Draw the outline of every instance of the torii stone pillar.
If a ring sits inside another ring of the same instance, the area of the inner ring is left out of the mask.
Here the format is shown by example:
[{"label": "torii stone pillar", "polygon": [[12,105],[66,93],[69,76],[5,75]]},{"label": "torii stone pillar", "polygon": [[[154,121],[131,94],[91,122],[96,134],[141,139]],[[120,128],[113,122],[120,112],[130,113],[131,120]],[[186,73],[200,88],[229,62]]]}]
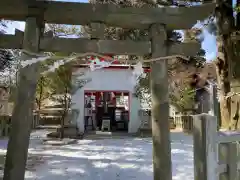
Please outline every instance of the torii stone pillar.
[{"label": "torii stone pillar", "polygon": [[[27,150],[29,145],[29,138],[32,124],[28,121],[31,121],[33,117],[33,111],[35,95],[38,77],[40,76],[39,65],[38,63],[34,64],[34,65],[20,69],[19,82],[19,87],[17,93],[17,98],[16,103],[13,110],[12,117],[12,130],[10,134],[7,151],[3,180],[24,180],[25,170],[27,159],[28,154]],[[38,23],[37,18],[33,17],[27,17],[26,21],[23,45],[24,49],[30,52],[37,53],[39,52],[39,43],[40,37],[42,33],[42,26]],[[33,57],[27,56],[22,58],[26,59],[30,59]]]},{"label": "torii stone pillar", "polygon": [[[150,82],[152,101],[152,128],[153,150],[153,162],[154,180],[172,180],[171,159],[170,137],[169,126],[169,106],[168,83],[168,70],[167,59],[163,60],[152,62],[151,67],[151,76]],[[166,43],[167,39],[166,29],[164,25],[160,24],[153,24],[150,28],[151,43],[152,53],[152,58],[163,57],[168,55]]]}]

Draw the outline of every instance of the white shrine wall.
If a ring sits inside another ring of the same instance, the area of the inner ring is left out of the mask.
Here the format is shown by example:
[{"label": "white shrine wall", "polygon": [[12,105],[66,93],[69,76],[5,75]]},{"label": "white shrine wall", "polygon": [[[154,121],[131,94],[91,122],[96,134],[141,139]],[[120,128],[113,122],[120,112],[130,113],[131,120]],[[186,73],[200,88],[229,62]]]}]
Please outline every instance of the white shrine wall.
[{"label": "white shrine wall", "polygon": [[[130,104],[129,105],[130,113],[130,117],[128,129],[128,133],[136,133],[140,125],[140,120],[138,116],[138,112],[140,108],[140,101],[135,97],[131,95],[134,91],[134,85],[133,80],[132,69],[102,69],[91,71],[86,68],[79,68],[72,73],[73,77],[73,85],[76,81],[76,79],[92,79],[80,89],[77,90],[72,96],[72,104],[71,108],[78,111],[79,113],[77,117],[75,117],[72,123],[77,124],[80,133],[84,133],[84,91],[90,90],[97,91],[129,91]],[[84,75],[80,74],[84,73]]]}]

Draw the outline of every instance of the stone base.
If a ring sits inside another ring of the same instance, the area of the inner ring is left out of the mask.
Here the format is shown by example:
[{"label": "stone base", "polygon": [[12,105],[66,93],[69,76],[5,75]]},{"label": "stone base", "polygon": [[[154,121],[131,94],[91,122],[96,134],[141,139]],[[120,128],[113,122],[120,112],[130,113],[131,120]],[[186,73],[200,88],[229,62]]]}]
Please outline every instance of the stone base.
[{"label": "stone base", "polygon": [[[84,138],[83,137],[83,135],[79,133],[77,127],[72,125],[68,125],[64,126],[64,138],[80,139]],[[58,128],[57,128],[56,132],[49,133],[47,136],[47,137],[52,138],[59,138],[60,136],[61,131],[61,127],[60,127]]]},{"label": "stone base", "polygon": [[72,144],[74,144],[78,141],[75,139],[71,139],[65,138],[63,139],[48,139],[44,140],[43,144],[55,146],[58,146]]},{"label": "stone base", "polygon": [[139,129],[138,134],[138,136],[143,137],[151,137],[152,135],[152,130],[150,129]]},{"label": "stone base", "polygon": [[101,131],[91,131],[93,132],[89,132],[85,133],[84,138],[85,139],[95,140],[104,139],[123,139],[135,137],[138,135],[135,133],[119,132],[109,132],[103,131],[105,132]]}]

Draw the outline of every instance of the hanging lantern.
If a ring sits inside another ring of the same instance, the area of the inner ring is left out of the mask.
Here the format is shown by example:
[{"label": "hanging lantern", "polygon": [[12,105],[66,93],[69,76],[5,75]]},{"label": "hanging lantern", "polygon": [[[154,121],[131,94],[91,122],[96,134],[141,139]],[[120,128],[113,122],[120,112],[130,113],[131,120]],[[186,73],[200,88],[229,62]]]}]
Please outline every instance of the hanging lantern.
[{"label": "hanging lantern", "polygon": [[91,94],[91,102],[92,100],[95,101],[95,97],[93,91]]},{"label": "hanging lantern", "polygon": [[88,101],[88,97],[89,96],[85,95],[85,105],[87,105]]},{"label": "hanging lantern", "polygon": [[114,92],[111,92],[111,99],[114,99],[115,97],[115,96]]},{"label": "hanging lantern", "polygon": [[100,92],[100,101],[103,101],[103,92]]},{"label": "hanging lantern", "polygon": [[120,98],[120,103],[123,104],[124,102],[124,93],[122,91]]}]

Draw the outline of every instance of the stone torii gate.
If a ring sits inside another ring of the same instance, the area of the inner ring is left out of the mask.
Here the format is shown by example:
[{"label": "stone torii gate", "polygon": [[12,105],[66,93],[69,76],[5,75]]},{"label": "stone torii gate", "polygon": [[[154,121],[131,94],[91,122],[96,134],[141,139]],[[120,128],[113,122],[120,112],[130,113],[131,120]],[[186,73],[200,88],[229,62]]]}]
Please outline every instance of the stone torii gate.
[{"label": "stone torii gate", "polygon": [[[121,8],[114,5],[104,4],[96,4],[65,2],[46,1],[36,0],[13,0],[3,1],[0,1],[0,18],[11,20],[26,21],[25,31],[24,35],[20,33],[13,35],[0,35],[0,48],[9,48],[24,49],[32,53],[45,52],[73,52],[80,53],[93,52],[105,54],[122,55],[136,55],[140,56],[144,55],[151,54],[153,58],[162,57],[169,55],[194,55],[198,52],[200,45],[196,43],[189,43],[173,44],[170,46],[166,46],[167,37],[166,30],[183,29],[189,29],[195,24],[197,20],[202,20],[208,16],[215,8],[215,4],[208,4],[186,8],[181,7],[177,8],[166,7],[160,8],[151,8],[147,7],[139,8]],[[4,171],[4,180],[23,180],[24,176],[31,125],[32,113],[37,81],[39,76],[39,65],[35,64],[20,70],[20,78],[18,92],[12,119],[12,133],[10,137],[5,167],[10,167]],[[169,134],[169,123],[168,119],[169,113],[167,66],[167,60],[152,62],[151,70],[152,118],[154,180],[172,180],[171,163],[171,156]],[[46,23],[82,25],[91,25],[92,29],[92,39],[87,39],[79,38],[73,39],[53,37],[48,37],[43,35],[45,22]],[[136,42],[128,40],[103,40],[104,25],[133,29],[149,29],[149,40]],[[32,57],[28,56],[24,59],[29,59]]]}]

